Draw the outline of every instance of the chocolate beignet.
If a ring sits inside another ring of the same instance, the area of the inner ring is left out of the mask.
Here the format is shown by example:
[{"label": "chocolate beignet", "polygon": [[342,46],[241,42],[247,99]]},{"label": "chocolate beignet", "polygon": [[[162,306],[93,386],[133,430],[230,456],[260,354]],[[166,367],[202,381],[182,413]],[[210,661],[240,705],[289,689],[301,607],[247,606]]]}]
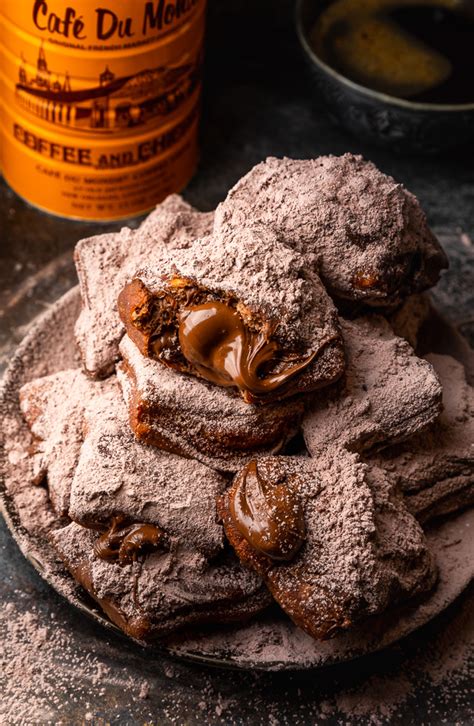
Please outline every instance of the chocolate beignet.
[{"label": "chocolate beignet", "polygon": [[[106,533],[114,521],[120,524],[119,530],[132,524],[157,526],[169,536],[181,538],[207,557],[215,556],[223,548],[223,532],[216,520],[216,497],[223,492],[228,482],[224,477],[200,462],[176,456],[138,442],[130,429],[127,409],[117,382],[108,392],[91,402],[85,413],[85,434],[71,486],[69,513],[71,519],[84,526]],[[127,531],[126,536],[140,537],[144,533]]]},{"label": "chocolate beignet", "polygon": [[118,232],[98,235],[79,241],[76,246],[74,255],[80,286],[82,301],[82,309],[76,324],[75,333],[86,371],[93,377],[105,377],[113,372],[114,364],[119,359],[118,345],[124,331],[116,306],[117,296],[130,275],[146,260],[150,264],[161,255],[164,248],[172,249],[186,246],[196,238],[209,232],[212,227],[213,213],[200,213],[178,195],[170,195],[152,211],[137,230],[124,227]]},{"label": "chocolate beignet", "polygon": [[35,439],[33,455],[35,462],[36,482],[41,483],[47,475],[48,492],[54,511],[61,516],[67,514],[69,508],[71,485],[84,436],[84,415],[86,405],[109,389],[111,382],[92,381],[79,369],[68,369],[51,375],[36,379],[24,385],[20,391],[20,406],[24,417]]},{"label": "chocolate beignet", "polygon": [[118,305],[120,316],[130,337],[142,353],[176,370],[203,378],[214,384],[238,390],[246,402],[266,402],[317,389],[337,379],[344,369],[344,357],[336,310],[316,274],[308,269],[302,256],[280,244],[276,236],[260,227],[241,231],[220,244],[212,236],[196,241],[193,246],[164,256],[156,267],[139,270],[119,294]]},{"label": "chocolate beignet", "polygon": [[249,224],[262,223],[278,234],[284,243],[304,254],[313,253],[316,257],[319,273],[326,287],[335,298],[377,307],[397,306],[406,296],[433,286],[439,278],[440,271],[448,265],[446,256],[428,225],[418,200],[400,184],[377,169],[373,163],[348,153],[341,156],[324,156],[308,160],[270,158],[254,167],[240,179],[216,210],[213,235],[223,239],[232,231],[240,230]]},{"label": "chocolate beignet", "polygon": [[297,431],[304,411],[304,402],[300,396],[259,406],[246,403],[241,399],[230,394],[228,390],[191,376],[184,376],[161,365],[156,361],[144,357],[128,337],[124,336],[120,344],[120,350],[123,360],[117,367],[117,373],[129,410],[130,426],[138,440],[186,457],[195,458],[207,465],[222,471],[235,472],[251,457],[263,453],[277,453]]},{"label": "chocolate beignet", "polygon": [[448,514],[474,503],[474,388],[467,383],[464,367],[450,356],[428,354],[427,359],[439,377],[443,390],[443,412],[424,432],[413,436],[403,443],[387,448],[374,459],[377,464],[391,472],[405,495],[407,506],[420,521],[424,523],[433,518]]},{"label": "chocolate beignet", "polygon": [[120,562],[118,558],[104,559],[97,554],[99,534],[73,523],[62,529],[56,530],[51,536],[53,545],[73,577],[91,596],[112,621],[128,635],[142,641],[150,641],[188,625],[195,624],[243,621],[263,610],[271,603],[271,597],[257,575],[243,568],[232,553],[226,553],[215,563],[209,561],[185,543],[171,539],[167,544],[142,553],[138,558]]},{"label": "chocolate beignet", "polygon": [[372,315],[349,321],[341,319],[347,362],[345,374],[334,386],[315,394],[303,422],[303,433],[308,450],[312,456],[316,456],[330,443],[358,453],[384,447],[407,438],[425,428],[437,418],[442,409],[442,389],[436,374],[429,362],[416,356],[408,343],[395,335],[387,321],[379,316]]},{"label": "chocolate beignet", "polygon": [[387,475],[380,469],[360,463],[356,455],[334,448],[313,460],[300,457],[263,457],[246,466],[235,478],[233,484],[219,500],[218,506],[227,536],[242,563],[261,575],[275,599],[296,624],[316,639],[329,638],[367,618],[384,612],[389,607],[430,590],[436,580],[436,569],[420,526],[409,512]]}]

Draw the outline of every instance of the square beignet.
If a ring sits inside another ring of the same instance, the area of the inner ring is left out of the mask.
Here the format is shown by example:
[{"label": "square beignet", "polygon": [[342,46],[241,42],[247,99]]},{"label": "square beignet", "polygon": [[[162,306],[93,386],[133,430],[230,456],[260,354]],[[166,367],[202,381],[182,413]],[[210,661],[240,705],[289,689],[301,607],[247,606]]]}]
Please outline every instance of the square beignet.
[{"label": "square beignet", "polygon": [[105,559],[97,555],[98,534],[75,523],[51,534],[52,543],[72,576],[92,597],[111,620],[128,635],[142,641],[150,641],[188,625],[221,622],[241,622],[266,608],[271,602],[271,597],[257,575],[243,568],[232,553],[226,553],[219,561],[210,562],[200,553],[182,541],[170,539],[147,551],[143,549],[139,556],[121,562],[118,557]]},{"label": "square beignet", "polygon": [[173,455],[138,442],[130,429],[127,408],[123,400],[119,385],[115,383],[108,392],[88,405],[85,414],[85,433],[71,487],[69,518],[84,526],[106,532],[117,518],[122,522],[156,525],[170,536],[182,538],[206,556],[216,555],[223,548],[223,530],[217,522],[216,497],[223,492],[227,484],[226,478],[199,462]]},{"label": "square beignet", "polygon": [[268,402],[317,389],[336,380],[344,370],[344,354],[336,310],[315,272],[309,270],[304,257],[280,244],[278,238],[261,227],[239,231],[220,242],[211,237],[198,240],[191,246],[163,256],[159,263],[138,270],[120,294],[118,301],[119,312],[128,334],[142,354],[178,371],[198,376],[218,385],[237,390],[247,402]]},{"label": "square beignet", "polygon": [[82,309],[75,328],[76,337],[86,371],[93,377],[105,377],[111,373],[118,358],[118,345],[124,331],[117,309],[117,298],[129,275],[146,260],[149,264],[167,248],[173,249],[188,245],[192,240],[209,232],[212,226],[213,213],[200,213],[178,195],[170,195],[151,212],[138,229],[122,228],[120,232],[103,234],[81,240],[76,246],[74,255],[80,286],[82,301]]},{"label": "square beignet", "polygon": [[436,374],[429,362],[416,356],[408,343],[395,335],[386,320],[379,316],[372,315],[349,321],[341,319],[347,359],[346,373],[337,384],[316,394],[303,421],[303,433],[308,450],[313,457],[330,444],[356,452],[361,452],[383,447],[405,439],[425,428],[437,418],[442,408],[442,389]]},{"label": "square beignet", "polygon": [[408,507],[423,524],[433,518],[448,514],[474,503],[474,388],[467,383],[464,368],[459,362],[449,356],[430,354],[425,356],[438,375],[443,389],[443,410],[439,417],[424,431],[397,445],[388,448],[378,454],[373,461],[392,473],[404,493]]},{"label": "square beignet", "polygon": [[67,514],[69,507],[71,485],[83,439],[84,411],[86,403],[103,394],[109,387],[109,382],[93,382],[79,369],[69,369],[28,382],[20,389],[20,407],[24,417],[35,439],[34,452],[37,484],[41,483],[46,475],[49,495],[54,511],[60,516]]},{"label": "square beignet", "polygon": [[184,456],[195,458],[216,469],[233,472],[240,468],[250,457],[260,453],[277,453],[297,431],[304,411],[304,400],[298,397],[261,406],[246,403],[240,398],[231,395],[227,390],[191,376],[182,375],[161,365],[156,361],[144,357],[128,336],[124,336],[119,347],[123,360],[117,367],[117,373],[129,410],[130,425],[138,440]]},{"label": "square beignet", "polygon": [[317,264],[318,273],[330,294],[339,301],[358,302],[368,306],[388,308],[398,306],[407,296],[433,286],[439,278],[440,271],[448,266],[446,255],[428,226],[426,217],[416,197],[391,177],[381,172],[373,163],[353,154],[347,153],[341,156],[325,156],[303,160],[271,157],[253,167],[228,193],[226,199],[216,209],[213,235],[220,239],[251,224],[260,223],[278,235],[282,242],[305,255],[312,255]]},{"label": "square beignet", "polygon": [[296,624],[316,639],[326,639],[403,601],[428,592],[436,581],[436,569],[420,525],[408,511],[402,497],[382,470],[359,462],[356,455],[334,448],[312,460],[299,457],[264,457],[252,461],[236,476],[232,485],[221,498],[218,506],[227,536],[242,563],[262,576],[274,598]]}]

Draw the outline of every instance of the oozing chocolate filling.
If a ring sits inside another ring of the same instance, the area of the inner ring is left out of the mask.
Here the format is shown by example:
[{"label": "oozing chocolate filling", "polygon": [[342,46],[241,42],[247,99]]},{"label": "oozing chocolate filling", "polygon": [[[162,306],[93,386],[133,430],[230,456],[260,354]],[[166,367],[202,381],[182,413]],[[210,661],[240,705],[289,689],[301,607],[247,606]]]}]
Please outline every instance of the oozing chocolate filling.
[{"label": "oozing chocolate filling", "polygon": [[200,376],[220,386],[235,386],[254,395],[271,391],[281,386],[290,378],[307,366],[314,357],[314,354],[278,373],[259,375],[266,364],[279,359],[277,342],[269,340],[265,333],[249,331],[238,312],[227,304],[215,301],[184,309],[179,316],[179,342],[184,356],[193,366]]},{"label": "oozing chocolate filling", "polygon": [[282,351],[277,341],[272,336],[275,327],[259,315],[248,311],[248,317],[241,315],[238,301],[231,293],[211,291],[186,278],[172,277],[164,282],[163,290],[153,293],[137,278],[124,287],[118,298],[119,313],[129,335],[143,353],[177,370],[192,373],[220,386],[238,388],[246,401],[268,398],[268,394],[281,387],[310,364],[316,356],[316,352],[304,356],[298,352]]},{"label": "oozing chocolate filling", "polygon": [[240,480],[230,500],[230,512],[236,528],[253,548],[273,559],[287,561],[291,560],[301,546],[305,538],[305,525],[302,507],[299,499],[291,487],[284,483],[272,484],[262,478],[258,470],[257,463],[254,459],[247,466],[241,475]]},{"label": "oozing chocolate filling", "polygon": [[166,536],[163,531],[154,525],[137,523],[125,526],[122,517],[114,517],[108,530],[103,533],[94,544],[94,552],[98,557],[107,561],[117,561],[122,565],[136,561],[139,556],[166,546]]}]

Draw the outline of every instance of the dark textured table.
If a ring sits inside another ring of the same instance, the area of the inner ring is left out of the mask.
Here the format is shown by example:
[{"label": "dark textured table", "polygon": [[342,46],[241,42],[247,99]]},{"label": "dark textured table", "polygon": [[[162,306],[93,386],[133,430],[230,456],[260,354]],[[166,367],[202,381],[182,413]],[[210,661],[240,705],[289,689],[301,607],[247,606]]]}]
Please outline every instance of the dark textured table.
[{"label": "dark textured table", "polygon": [[[471,722],[468,653],[473,651],[473,591],[466,593],[435,621],[394,647],[355,663],[307,674],[255,674],[216,670],[164,659],[151,661],[146,652],[107,632],[67,606],[42,580],[21,555],[2,522],[0,526],[0,600],[10,616],[1,620],[7,645],[3,673],[12,676],[5,663],[19,658],[14,649],[28,637],[28,628],[44,628],[51,652],[50,669],[42,669],[33,689],[27,683],[16,703],[0,708],[0,723],[200,724],[205,723],[291,724],[326,723],[466,724]],[[472,148],[444,158],[407,158],[362,145],[332,124],[311,91],[293,29],[292,3],[281,0],[244,0],[210,4],[201,164],[184,197],[201,209],[212,209],[241,175],[267,155],[302,157],[350,151],[364,154],[418,195],[434,228],[441,232],[458,233],[462,245],[469,249],[474,232],[473,206],[474,198]],[[21,201],[2,181],[0,188],[0,369],[4,369],[13,348],[32,319],[75,282],[71,250],[78,238],[118,226],[71,222],[43,214]],[[464,288],[472,283],[472,255],[468,274],[461,255],[455,256],[451,280],[444,286],[444,305],[457,315],[456,282],[464,276]],[[472,333],[472,315],[458,321],[466,333]]]}]

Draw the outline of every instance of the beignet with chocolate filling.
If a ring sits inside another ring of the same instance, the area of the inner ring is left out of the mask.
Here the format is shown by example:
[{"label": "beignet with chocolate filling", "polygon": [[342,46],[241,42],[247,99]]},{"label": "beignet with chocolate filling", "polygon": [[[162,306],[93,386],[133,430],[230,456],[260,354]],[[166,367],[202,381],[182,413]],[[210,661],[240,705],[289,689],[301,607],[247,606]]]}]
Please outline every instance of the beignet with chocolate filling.
[{"label": "beignet with chocolate filling", "polygon": [[[206,623],[242,621],[265,609],[271,603],[271,597],[257,575],[243,568],[232,553],[225,553],[215,562],[208,561],[203,555],[183,541],[158,535],[145,537],[136,536],[126,556],[120,556],[121,547],[114,548],[103,558],[104,551],[99,542],[101,535],[74,523],[51,534],[52,542],[59,555],[74,578],[96,601],[111,620],[128,635],[142,641],[149,641],[188,625]],[[131,534],[129,528],[123,531],[116,529],[117,538],[124,542]]]},{"label": "beignet with chocolate filling", "polygon": [[189,376],[184,376],[161,365],[156,361],[144,357],[128,336],[124,336],[119,347],[123,360],[117,367],[117,376],[128,404],[130,425],[138,440],[187,457],[195,458],[216,469],[235,472],[251,457],[263,453],[276,453],[297,432],[304,408],[303,397],[295,397],[261,406],[245,403],[241,398],[231,395],[227,389],[213,385],[204,380]]},{"label": "beignet with chocolate filling", "polygon": [[120,293],[118,304],[120,315],[129,336],[142,353],[180,372],[194,375],[221,386],[238,390],[246,401],[268,402],[319,388],[337,379],[344,369],[344,354],[336,310],[315,272],[308,269],[302,256],[280,244],[276,236],[260,227],[235,232],[223,242],[211,237],[197,240],[193,246],[164,255],[158,264],[138,271]]},{"label": "beignet with chocolate filling", "polygon": [[442,408],[442,388],[430,362],[417,357],[408,343],[394,335],[390,326],[385,319],[379,316],[372,315],[349,321],[341,319],[347,362],[345,374],[337,384],[316,394],[303,421],[303,431],[306,444],[311,455],[316,456],[330,444],[359,453],[400,441],[425,428],[437,418]]},{"label": "beignet with chocolate filling", "polygon": [[103,377],[113,372],[114,365],[119,356],[118,345],[124,331],[116,306],[118,295],[128,277],[146,260],[150,264],[166,247],[172,249],[188,245],[192,240],[209,232],[212,226],[213,213],[200,213],[178,195],[171,195],[152,211],[137,230],[124,227],[119,232],[103,234],[81,240],[76,246],[74,255],[80,286],[82,301],[82,310],[76,324],[75,333],[86,371],[93,377]]},{"label": "beignet with chocolate filling", "polygon": [[145,525],[155,525],[166,531],[167,535],[180,538],[206,556],[214,556],[222,549],[224,540],[222,528],[217,522],[216,496],[224,491],[228,481],[222,476],[199,462],[173,455],[137,442],[129,426],[128,412],[119,386],[116,381],[109,391],[89,404],[85,413],[85,433],[71,487],[69,517],[84,526],[106,532],[113,520],[130,523],[139,522]]},{"label": "beignet with chocolate filling", "polygon": [[398,305],[406,296],[429,288],[437,282],[441,270],[447,267],[447,257],[432,233],[417,199],[400,184],[377,169],[373,163],[348,153],[341,156],[324,156],[308,160],[280,159],[271,157],[251,169],[229,192],[224,202],[217,207],[213,234],[218,238],[226,238],[230,232],[240,230],[249,224],[262,223],[279,235],[284,243],[304,254],[313,253],[317,260],[317,269],[329,292],[337,299],[360,302],[373,307],[389,307]]},{"label": "beignet with chocolate filling", "polygon": [[443,390],[443,411],[428,429],[400,444],[386,449],[375,458],[375,462],[392,473],[405,495],[407,506],[423,524],[433,518],[448,514],[474,503],[474,389],[467,383],[464,369],[461,364],[449,356],[430,354],[426,356],[439,377]]},{"label": "beignet with chocolate filling", "polygon": [[296,624],[316,639],[326,639],[409,598],[422,595],[431,589],[436,579],[436,569],[420,526],[406,508],[402,498],[396,491],[392,482],[382,470],[359,462],[356,455],[332,447],[315,460],[298,457],[263,457],[250,463],[236,476],[232,485],[220,499],[218,506],[227,536],[243,564],[261,575],[275,599]]}]

